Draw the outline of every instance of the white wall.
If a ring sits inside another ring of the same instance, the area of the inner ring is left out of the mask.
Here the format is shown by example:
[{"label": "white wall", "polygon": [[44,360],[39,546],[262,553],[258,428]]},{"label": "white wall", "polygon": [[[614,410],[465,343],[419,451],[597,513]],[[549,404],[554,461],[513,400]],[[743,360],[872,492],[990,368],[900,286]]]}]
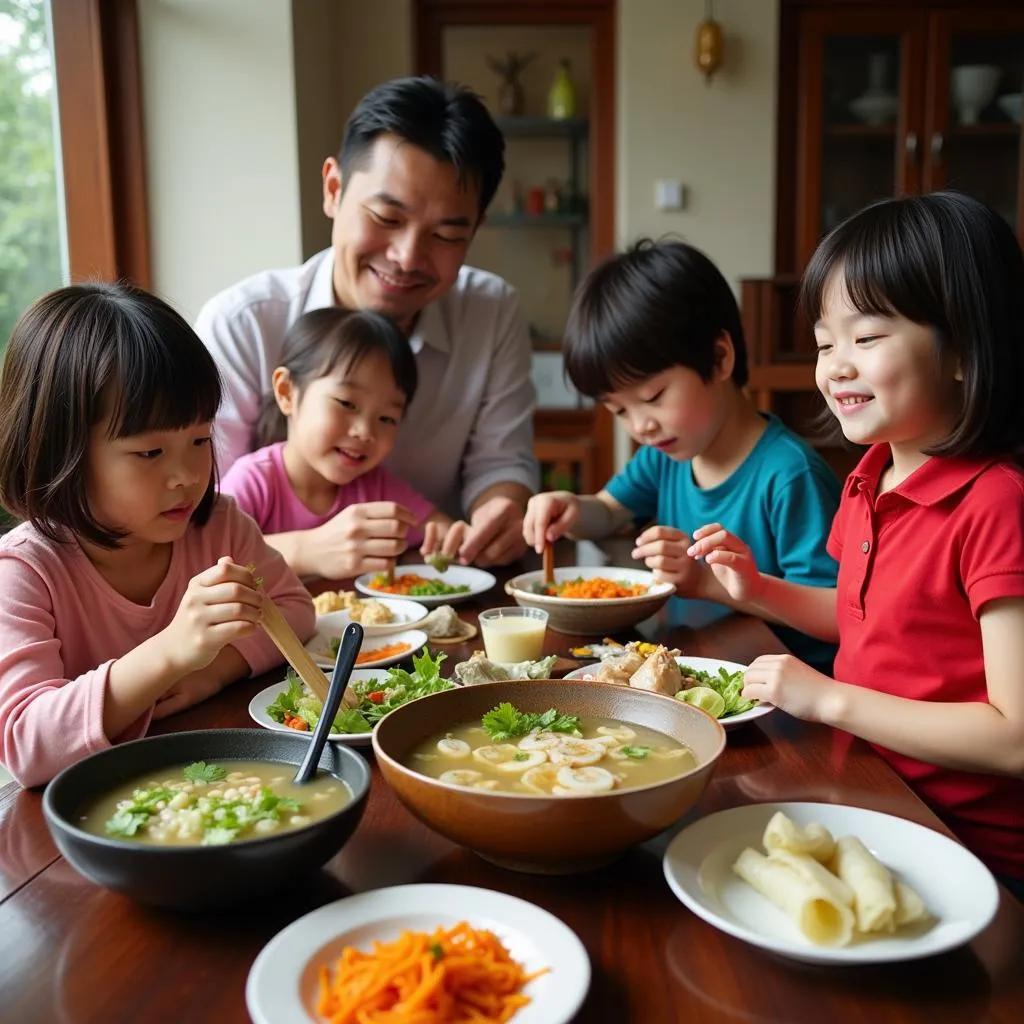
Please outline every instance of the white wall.
[{"label": "white wall", "polygon": [[[706,251],[736,287],[741,277],[771,275],[774,267],[775,159],[779,0],[718,0],[713,10],[725,30],[724,63],[708,86],[694,64],[695,31],[704,14],[705,0],[619,0],[618,77],[618,158],[617,237],[622,245],[640,236],[673,233]],[[686,185],[686,206],[679,212],[656,211],[653,201],[654,182],[659,179],[679,179]]]},{"label": "white wall", "polygon": [[291,7],[287,0],[140,0],[138,7],[150,233],[154,288],[191,320],[211,294],[251,272],[301,261],[301,243]]}]

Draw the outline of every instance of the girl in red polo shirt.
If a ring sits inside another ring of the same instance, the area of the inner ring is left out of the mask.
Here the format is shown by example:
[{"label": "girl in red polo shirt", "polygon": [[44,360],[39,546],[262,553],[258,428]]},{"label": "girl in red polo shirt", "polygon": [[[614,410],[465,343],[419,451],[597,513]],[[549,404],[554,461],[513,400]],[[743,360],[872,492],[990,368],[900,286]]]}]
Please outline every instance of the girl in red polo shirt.
[{"label": "girl in red polo shirt", "polygon": [[1012,459],[1024,445],[1024,256],[1009,226],[988,207],[963,195],[948,192],[880,202],[849,218],[821,242],[803,278],[802,302],[817,341],[816,382],[847,440],[870,448],[846,482],[828,548],[840,564],[836,590],[808,587],[759,573],[746,544],[714,523],[695,531],[690,556],[704,558],[736,601],[807,633],[840,643],[833,680],[789,655],[765,655],[747,670],[744,696],[773,704],[797,717],[826,723],[868,740],[1019,898],[1024,898],[1024,474]]}]

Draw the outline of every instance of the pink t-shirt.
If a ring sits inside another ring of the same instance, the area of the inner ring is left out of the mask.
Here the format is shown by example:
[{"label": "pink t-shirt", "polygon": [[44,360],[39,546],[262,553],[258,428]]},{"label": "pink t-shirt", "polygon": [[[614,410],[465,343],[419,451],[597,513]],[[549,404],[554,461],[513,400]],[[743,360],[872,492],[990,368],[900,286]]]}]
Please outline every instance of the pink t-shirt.
[{"label": "pink t-shirt", "polygon": [[[319,527],[350,505],[381,501],[392,501],[410,510],[421,524],[434,510],[434,506],[409,485],[382,466],[377,466],[339,489],[334,506],[325,514],[314,513],[303,504],[292,489],[283,461],[284,442],[280,442],[242,456],[236,460],[221,481],[221,491],[234,497],[240,507],[254,518],[266,535]],[[410,530],[406,540],[410,548],[418,547],[423,538],[422,525]]]},{"label": "pink t-shirt", "polygon": [[[110,664],[170,624],[190,580],[228,554],[239,564],[257,564],[266,589],[302,640],[310,638],[316,626],[311,597],[277,552],[267,546],[255,523],[229,499],[219,498],[206,525],[189,529],[174,545],[168,572],[149,605],[137,605],[114,590],[75,543],[55,544],[26,522],[0,539],[0,741],[0,760],[23,787],[43,784],[68,765],[110,746],[102,725],[105,690]],[[261,629],[234,645],[256,675],[281,662],[280,653]],[[116,743],[145,735],[153,708],[149,709],[115,739]]]}]

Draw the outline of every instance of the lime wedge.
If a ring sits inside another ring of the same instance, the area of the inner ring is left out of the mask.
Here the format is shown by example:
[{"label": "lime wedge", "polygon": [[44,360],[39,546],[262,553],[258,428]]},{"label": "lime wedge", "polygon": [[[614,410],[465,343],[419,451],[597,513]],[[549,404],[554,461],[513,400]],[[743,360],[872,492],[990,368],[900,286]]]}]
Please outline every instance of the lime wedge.
[{"label": "lime wedge", "polygon": [[677,698],[682,700],[699,708],[717,719],[724,713],[726,706],[724,698],[714,690],[708,687],[698,686],[677,692]]}]

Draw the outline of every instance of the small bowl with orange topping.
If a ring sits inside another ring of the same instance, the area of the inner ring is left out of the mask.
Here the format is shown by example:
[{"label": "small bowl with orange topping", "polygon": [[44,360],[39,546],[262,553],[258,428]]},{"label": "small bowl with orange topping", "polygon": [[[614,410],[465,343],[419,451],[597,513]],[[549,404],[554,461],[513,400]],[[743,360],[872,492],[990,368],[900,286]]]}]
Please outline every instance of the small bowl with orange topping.
[{"label": "small bowl with orange topping", "polygon": [[657,612],[674,593],[674,584],[656,580],[652,572],[632,568],[571,566],[554,569],[554,584],[544,584],[542,571],[528,572],[515,577],[506,583],[505,591],[519,606],[540,608],[548,612],[548,627],[562,633],[589,635],[610,635],[616,630],[631,627]]}]

